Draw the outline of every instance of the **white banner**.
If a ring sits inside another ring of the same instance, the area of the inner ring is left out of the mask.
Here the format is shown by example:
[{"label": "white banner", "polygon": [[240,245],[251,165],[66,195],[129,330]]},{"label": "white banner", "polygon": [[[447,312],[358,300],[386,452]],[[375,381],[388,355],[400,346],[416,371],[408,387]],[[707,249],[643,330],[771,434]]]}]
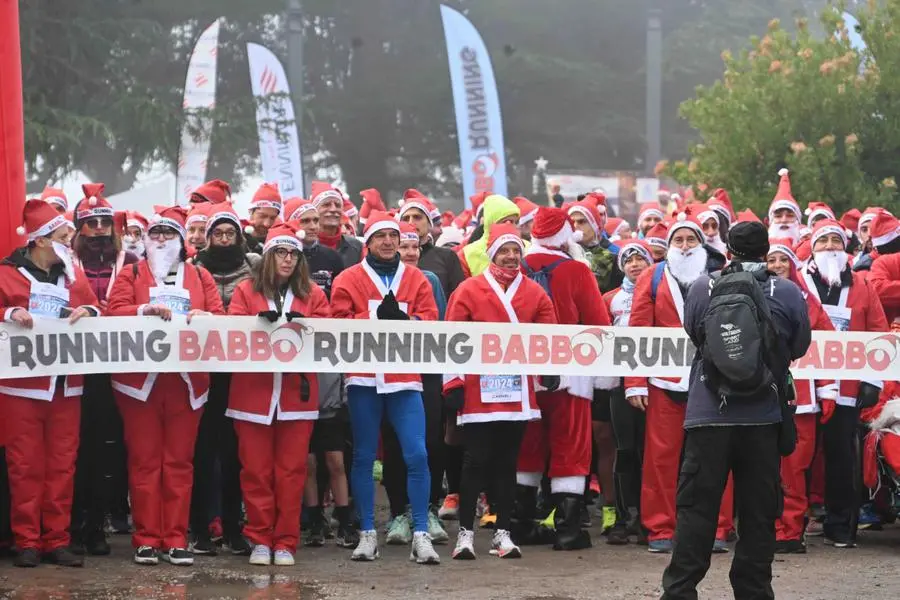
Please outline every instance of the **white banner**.
[{"label": "white banner", "polygon": [[[37,319],[31,331],[10,323],[0,323],[0,379],[62,374],[145,372],[349,372],[582,375],[675,377],[688,374],[695,351],[683,330],[671,328],[623,328],[525,324],[312,319],[272,324],[258,317],[197,317],[188,326],[183,315],[167,323],[156,317],[115,317],[85,318],[72,327],[64,320]],[[795,378],[900,380],[897,334],[814,332],[813,343],[806,356],[793,365]]]},{"label": "white banner", "polygon": [[475,27],[460,13],[442,4],[441,12],[446,41],[456,118],[465,207],[470,208],[469,197],[485,191],[507,196],[507,182],[504,141],[499,98],[490,57],[482,39]]},{"label": "white banner", "polygon": [[252,92],[258,103],[257,112],[257,123],[261,160],[264,179],[269,182],[277,182],[283,199],[304,195],[304,186],[301,153],[298,131],[288,80],[282,64],[271,51],[260,45],[251,43],[247,46]]},{"label": "white banner", "polygon": [[220,24],[218,19],[201,34],[190,59],[186,79],[183,105],[185,120],[181,134],[181,145],[176,177],[176,203],[186,206],[192,191],[205,182],[210,146],[210,139],[213,123],[209,117],[196,114],[197,109],[212,110],[215,106],[216,94],[218,37]]}]

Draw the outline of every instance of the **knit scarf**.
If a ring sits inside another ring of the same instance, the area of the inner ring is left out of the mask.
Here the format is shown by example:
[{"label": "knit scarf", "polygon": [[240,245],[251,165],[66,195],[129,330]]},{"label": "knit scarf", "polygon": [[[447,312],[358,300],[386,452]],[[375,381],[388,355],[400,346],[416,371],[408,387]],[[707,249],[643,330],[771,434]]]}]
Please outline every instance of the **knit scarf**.
[{"label": "knit scarf", "polygon": [[508,289],[508,288],[520,272],[519,268],[505,268],[491,262],[488,268],[490,273],[495,280],[501,285],[504,290]]},{"label": "knit scarf", "polygon": [[325,234],[321,229],[318,235],[318,240],[321,244],[334,250],[336,250],[343,238],[343,234],[339,230],[337,234],[333,236]]},{"label": "knit scarf", "polygon": [[400,257],[399,253],[395,254],[393,258],[387,261],[379,259],[370,253],[366,255],[365,260],[374,271],[380,276],[392,276],[395,274],[400,262]]}]

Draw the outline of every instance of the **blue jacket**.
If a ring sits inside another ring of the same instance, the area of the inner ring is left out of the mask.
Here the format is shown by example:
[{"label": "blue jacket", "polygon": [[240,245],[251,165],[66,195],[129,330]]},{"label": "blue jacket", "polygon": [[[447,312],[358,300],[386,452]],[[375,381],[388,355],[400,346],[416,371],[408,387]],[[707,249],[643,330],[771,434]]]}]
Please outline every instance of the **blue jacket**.
[{"label": "blue jacket", "polygon": [[447,307],[447,300],[438,277],[434,272],[426,270],[421,270],[426,277],[431,285],[435,302],[439,313],[438,320],[444,320]]}]

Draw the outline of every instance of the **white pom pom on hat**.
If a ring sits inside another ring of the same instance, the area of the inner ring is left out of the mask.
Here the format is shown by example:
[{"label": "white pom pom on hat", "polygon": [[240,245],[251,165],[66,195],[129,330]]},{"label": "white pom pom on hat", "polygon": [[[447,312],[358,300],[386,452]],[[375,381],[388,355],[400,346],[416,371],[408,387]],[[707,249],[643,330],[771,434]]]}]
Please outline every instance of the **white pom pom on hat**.
[{"label": "white pom pom on hat", "polygon": [[26,230],[24,226],[18,226],[15,231],[16,231],[16,234],[20,236],[24,236],[26,234]]},{"label": "white pom pom on hat", "polygon": [[778,171],[778,175],[783,177],[789,174],[789,170],[787,168],[783,168]]},{"label": "white pom pom on hat", "polygon": [[249,235],[253,235],[255,230],[253,226],[251,225],[247,225],[243,230],[245,234]]},{"label": "white pom pom on hat", "polygon": [[91,206],[96,206],[97,202],[97,200],[96,196],[91,196],[88,201],[88,204]]},{"label": "white pom pom on hat", "polygon": [[683,222],[687,220],[687,214],[682,212],[677,215],[676,220],[680,222]]},{"label": "white pom pom on hat", "polygon": [[306,238],[306,234],[305,230],[300,229],[295,234],[297,238],[298,239],[302,241]]}]

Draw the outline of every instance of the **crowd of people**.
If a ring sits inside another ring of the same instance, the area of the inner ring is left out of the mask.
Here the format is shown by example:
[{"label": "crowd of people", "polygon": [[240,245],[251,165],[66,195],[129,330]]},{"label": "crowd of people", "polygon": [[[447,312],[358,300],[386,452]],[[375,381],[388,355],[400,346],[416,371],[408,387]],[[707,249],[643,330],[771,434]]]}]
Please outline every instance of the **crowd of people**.
[{"label": "crowd of people", "polygon": [[[108,532],[131,532],[135,563],[191,565],[195,556],[229,552],[258,565],[292,565],[298,546],[321,547],[331,538],[358,562],[380,557],[374,505],[377,481],[385,488],[390,510],[384,542],[410,546],[410,559],[422,565],[441,562],[434,545],[448,542],[447,521],[459,520],[452,559],[475,560],[475,528],[491,529],[491,556],[521,558],[523,546],[545,544],[562,551],[591,547],[590,522],[599,518],[607,545],[644,544],[653,553],[673,552],[685,429],[698,417],[686,413],[688,377],[523,376],[515,375],[352,373],[133,373],[66,375],[0,380],[5,465],[0,516],[0,538],[22,568],[49,563],[81,567],[85,555],[110,555]],[[275,185],[264,184],[255,192],[246,218],[234,211],[229,184],[215,179],[195,189],[188,207],[158,206],[151,216],[113,210],[100,183],[83,185],[84,197],[72,206],[59,188],[26,202],[20,232],[28,242],[0,262],[0,320],[29,329],[39,320],[141,316],[164,319],[244,314],[271,322],[325,318],[683,328],[690,284],[725,267],[734,257],[728,234],[738,222],[765,222],[769,233],[766,269],[802,289],[803,301],[780,316],[807,313],[815,331],[900,331],[900,221],[883,207],[849,211],[839,218],[825,203],[811,203],[805,212],[791,194],[789,174],[782,170],[778,191],[763,219],[747,210],[736,214],[726,190],[717,190],[704,202],[661,191],[659,202],[642,204],[634,224],[613,216],[599,191],[549,206],[482,192],[461,215],[441,211],[423,194],[412,188],[390,209],[375,189],[361,191],[358,205],[329,183],[313,182],[309,198],[283,198]],[[836,548],[852,548],[859,530],[896,518],[896,489],[884,480],[896,472],[888,465],[860,485],[861,473],[888,453],[860,445],[866,422],[877,421],[895,392],[893,381],[795,381],[797,448],[780,462],[783,509],[766,513],[777,531],[776,553],[804,553],[807,536],[821,535]],[[721,502],[712,552],[729,552],[742,505],[729,481]]]}]

